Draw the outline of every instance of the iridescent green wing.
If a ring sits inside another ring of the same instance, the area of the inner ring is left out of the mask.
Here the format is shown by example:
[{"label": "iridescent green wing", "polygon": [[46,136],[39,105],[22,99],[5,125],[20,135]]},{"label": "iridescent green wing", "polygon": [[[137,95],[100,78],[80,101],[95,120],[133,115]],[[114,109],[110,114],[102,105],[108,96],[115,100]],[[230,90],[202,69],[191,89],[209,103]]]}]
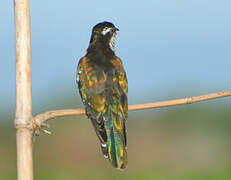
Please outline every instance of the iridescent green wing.
[{"label": "iridescent green wing", "polygon": [[113,61],[113,64],[116,69],[117,78],[118,84],[118,91],[120,99],[120,103],[122,106],[122,110],[125,118],[127,118],[128,104],[128,84],[125,70],[124,69],[121,59],[119,57],[115,57],[117,58]]},{"label": "iridescent green wing", "polygon": [[114,67],[113,69],[115,72],[113,76],[109,78],[113,85],[110,89],[110,93],[106,95],[108,96],[106,103],[107,106],[106,111],[104,114],[105,120],[105,127],[107,135],[108,141],[107,139],[108,145],[108,153],[109,159],[113,165],[117,168],[122,169],[126,168],[127,164],[127,152],[126,147],[127,143],[126,136],[126,129],[125,125],[127,116],[128,103],[127,96],[128,88],[126,74],[123,67],[121,60],[117,57],[111,61]]},{"label": "iridescent green wing", "polygon": [[80,61],[78,65],[77,74],[77,82],[82,100],[85,106],[86,113],[87,115],[91,120],[97,135],[99,138],[102,144],[106,144],[107,140],[107,138],[106,133],[104,127],[104,121],[101,114],[105,107],[105,98],[102,92],[104,91],[105,74],[96,72],[89,62],[87,58],[83,57]]}]

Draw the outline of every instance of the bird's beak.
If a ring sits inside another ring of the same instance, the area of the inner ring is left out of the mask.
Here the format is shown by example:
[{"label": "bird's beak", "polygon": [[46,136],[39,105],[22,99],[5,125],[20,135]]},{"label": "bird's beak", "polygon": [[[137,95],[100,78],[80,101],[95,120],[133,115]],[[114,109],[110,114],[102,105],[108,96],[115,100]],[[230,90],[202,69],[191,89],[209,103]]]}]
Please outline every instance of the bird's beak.
[{"label": "bird's beak", "polygon": [[119,29],[115,27],[114,26],[111,30],[111,34],[116,33],[114,32],[119,31]]},{"label": "bird's beak", "polygon": [[110,34],[112,35],[118,31],[119,31],[119,29],[115,27],[114,27],[110,29]]}]

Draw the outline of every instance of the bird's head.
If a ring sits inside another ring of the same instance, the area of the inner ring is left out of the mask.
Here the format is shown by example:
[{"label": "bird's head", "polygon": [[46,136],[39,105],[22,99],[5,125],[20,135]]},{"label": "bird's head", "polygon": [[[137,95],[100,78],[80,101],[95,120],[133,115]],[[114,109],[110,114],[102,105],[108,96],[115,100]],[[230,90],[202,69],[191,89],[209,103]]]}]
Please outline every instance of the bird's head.
[{"label": "bird's head", "polygon": [[107,21],[99,23],[93,27],[90,43],[91,44],[98,44],[96,43],[103,45],[108,46],[112,49],[111,50],[115,51],[115,47],[116,35],[118,33],[116,33],[119,29],[114,26],[115,25]]}]

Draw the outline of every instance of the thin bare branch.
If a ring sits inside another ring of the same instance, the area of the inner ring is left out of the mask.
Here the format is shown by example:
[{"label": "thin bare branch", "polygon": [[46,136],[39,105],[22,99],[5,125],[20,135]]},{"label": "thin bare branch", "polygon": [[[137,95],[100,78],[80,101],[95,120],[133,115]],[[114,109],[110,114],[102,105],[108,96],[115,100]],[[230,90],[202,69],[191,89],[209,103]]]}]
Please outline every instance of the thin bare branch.
[{"label": "thin bare branch", "polygon": [[17,160],[18,180],[33,180],[33,173],[32,150],[31,144],[32,130],[33,126],[32,125],[32,107],[31,84],[31,59],[30,36],[30,25],[29,4],[29,0],[15,0],[15,30],[16,36],[15,34],[16,42],[16,107],[15,122],[15,126],[17,130],[16,132],[17,150]]},{"label": "thin bare branch", "polygon": [[[209,100],[213,99],[220,98],[228,96],[231,96],[231,91],[227,91],[223,92],[220,92],[203,95],[198,96],[188,97],[180,99],[171,100],[167,101],[163,101],[150,103],[143,104],[129,105],[128,109],[131,111],[148,109],[155,108],[165,107],[172,106],[180,105],[185,104],[189,104],[197,102]],[[81,115],[85,114],[85,110],[83,109],[66,109],[62,110],[58,110],[48,111],[44,113],[36,115],[34,118],[34,120],[35,126],[40,127],[42,123],[43,123],[47,120],[52,119],[56,117],[68,116],[77,115]]]},{"label": "thin bare branch", "polygon": [[129,106],[129,110],[139,110],[155,108],[165,107],[172,106],[187,104],[190,104],[202,101],[206,101],[208,100],[220,98],[224,97],[231,96],[231,91],[227,91],[223,92],[220,92],[203,95],[197,96],[188,97],[180,99],[171,100],[165,101],[156,102],[143,104],[131,105]]}]

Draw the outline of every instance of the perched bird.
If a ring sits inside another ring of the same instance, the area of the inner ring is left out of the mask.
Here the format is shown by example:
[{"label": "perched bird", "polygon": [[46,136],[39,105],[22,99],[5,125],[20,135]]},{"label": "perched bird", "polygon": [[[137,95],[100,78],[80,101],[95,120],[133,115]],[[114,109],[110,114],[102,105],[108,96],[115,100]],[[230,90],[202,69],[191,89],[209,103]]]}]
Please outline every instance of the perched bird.
[{"label": "perched bird", "polygon": [[118,30],[111,22],[101,22],[93,27],[90,43],[85,56],[80,59],[77,70],[77,82],[82,101],[85,107],[86,114],[91,121],[95,131],[101,143],[101,148],[105,158],[109,159],[113,166],[119,169],[124,169],[127,165],[127,149],[126,126],[125,126],[127,117],[128,105],[128,85],[125,71],[121,59],[115,55],[115,47],[116,35]]}]

